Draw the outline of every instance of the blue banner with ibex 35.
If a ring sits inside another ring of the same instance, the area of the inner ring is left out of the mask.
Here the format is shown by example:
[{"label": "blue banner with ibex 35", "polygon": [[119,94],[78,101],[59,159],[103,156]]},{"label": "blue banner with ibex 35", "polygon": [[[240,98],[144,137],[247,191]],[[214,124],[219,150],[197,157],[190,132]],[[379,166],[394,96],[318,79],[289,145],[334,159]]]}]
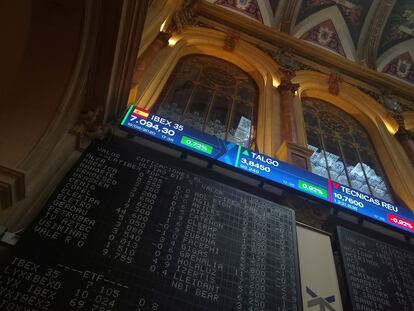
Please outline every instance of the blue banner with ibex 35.
[{"label": "blue banner with ibex 35", "polygon": [[152,113],[148,111],[131,105],[121,123],[123,128],[147,135],[153,138],[202,155],[216,161],[258,176],[267,181],[293,189],[349,210],[375,220],[398,228],[414,234],[414,215],[411,210],[374,197],[349,187],[298,168],[292,165],[272,158],[265,155],[233,143],[218,138]]}]

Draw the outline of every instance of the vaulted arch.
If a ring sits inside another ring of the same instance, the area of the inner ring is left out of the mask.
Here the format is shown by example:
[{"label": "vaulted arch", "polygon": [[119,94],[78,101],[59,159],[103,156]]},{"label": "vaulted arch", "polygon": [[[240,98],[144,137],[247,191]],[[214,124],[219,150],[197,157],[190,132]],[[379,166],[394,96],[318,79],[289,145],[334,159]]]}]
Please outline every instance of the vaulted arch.
[{"label": "vaulted arch", "polygon": [[138,89],[136,93],[140,95],[134,100],[142,107],[149,109],[154,105],[162,89],[179,60],[186,55],[197,54],[201,54],[213,56],[227,61],[237,66],[250,75],[257,85],[259,89],[258,107],[257,116],[257,133],[256,137],[258,149],[263,152],[271,153],[273,144],[272,138],[274,134],[276,125],[272,122],[272,118],[276,113],[272,104],[275,100],[274,96],[276,96],[273,86],[278,85],[280,81],[280,77],[277,64],[267,55],[255,47],[241,40],[234,43],[234,47],[232,50],[224,49],[225,42],[227,35],[221,32],[209,29],[199,27],[197,28],[187,28],[179,35],[175,36],[170,39],[170,46],[162,49],[153,62]]},{"label": "vaulted arch", "polygon": [[330,103],[345,111],[361,123],[368,133],[377,152],[378,156],[393,187],[394,192],[399,199],[408,206],[414,207],[414,195],[412,192],[412,184],[414,184],[414,171],[403,149],[393,135],[398,131],[398,124],[382,106],[372,98],[354,87],[346,83],[342,83],[339,94],[335,95],[331,94],[328,89],[328,76],[321,73],[306,71],[299,71],[293,81],[299,83],[300,87],[298,91],[300,97],[310,97],[320,99]]},{"label": "vaulted arch", "polygon": [[192,54],[180,58],[163,90],[152,108],[153,112],[166,117],[172,120],[234,143],[253,149],[255,148],[255,135],[258,89],[251,77],[237,66],[220,58],[199,54]]},{"label": "vaulted arch", "polygon": [[378,159],[376,152],[363,126],[353,118],[346,112],[323,100],[306,97],[302,100],[304,114],[303,114],[306,127],[307,145],[313,152],[311,159],[312,172],[316,174],[330,179],[334,181],[351,187],[365,193],[393,203],[393,196],[390,192],[389,184]]}]

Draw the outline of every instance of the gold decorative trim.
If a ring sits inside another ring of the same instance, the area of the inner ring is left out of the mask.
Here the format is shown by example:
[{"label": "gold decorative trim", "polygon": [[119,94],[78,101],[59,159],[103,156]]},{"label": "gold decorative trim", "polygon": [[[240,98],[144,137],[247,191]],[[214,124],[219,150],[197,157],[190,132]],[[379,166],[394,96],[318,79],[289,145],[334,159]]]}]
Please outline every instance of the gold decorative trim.
[{"label": "gold decorative trim", "polygon": [[224,40],[224,45],[223,49],[226,51],[228,51],[232,52],[235,48],[239,40],[239,36],[236,34],[231,32],[227,32],[229,33],[226,33],[226,37]]},{"label": "gold decorative trim", "polygon": [[338,95],[340,90],[340,86],[343,80],[343,79],[339,73],[334,71],[329,75],[329,79],[328,81],[329,87],[328,89],[330,93],[334,95]]},{"label": "gold decorative trim", "polygon": [[391,11],[393,7],[394,0],[385,0],[380,2],[371,21],[369,29],[364,38],[366,43],[365,45],[366,49],[362,53],[361,58],[364,62],[369,68],[376,68],[376,61],[379,44],[382,36],[384,26]]},{"label": "gold decorative trim", "polygon": [[[269,44],[277,48],[289,48],[300,57],[309,59],[320,65],[330,68],[335,64],[335,69],[339,71],[342,75],[347,75],[352,79],[356,79],[380,89],[387,89],[392,92],[411,101],[414,96],[414,87],[407,86],[407,83],[401,82],[394,78],[370,69],[365,66],[349,60],[299,39],[295,38],[288,34],[276,30],[259,23],[253,23],[246,18],[241,18],[239,14],[220,8],[213,4],[203,1],[197,6],[197,13],[202,19],[205,24],[208,20],[219,23],[240,35],[240,39],[252,43],[262,42],[264,45]],[[344,81],[348,80],[344,76]]]},{"label": "gold decorative trim", "polygon": [[404,127],[408,130],[412,132],[414,132],[414,111],[405,111],[407,112],[402,112],[401,114],[404,120]]},{"label": "gold decorative trim", "polygon": [[343,82],[341,86],[341,92],[336,96],[332,94],[328,91],[328,76],[317,72],[302,71],[298,71],[292,81],[300,83],[299,96],[304,97],[312,97],[324,100],[344,110],[360,122],[368,132],[377,152],[379,158],[390,181],[391,185],[397,197],[401,199],[405,205],[414,210],[414,194],[411,187],[414,183],[414,170],[405,152],[397,140],[394,135],[398,130],[399,126],[397,122],[387,110],[371,97],[363,92],[347,83]]},{"label": "gold decorative trim", "polygon": [[283,16],[281,21],[280,30],[286,33],[290,33],[292,25],[294,14],[296,10],[297,1],[295,0],[291,0],[287,1]]},{"label": "gold decorative trim", "polygon": [[226,33],[210,29],[199,27],[186,27],[180,35],[173,36],[174,44],[160,50],[142,81],[136,93],[139,97],[134,99],[134,102],[138,102],[143,108],[150,109],[161,91],[173,69],[180,58],[186,55],[193,54],[202,54],[214,56],[225,60],[236,65],[249,74],[257,84],[259,89],[259,103],[257,129],[257,148],[261,152],[271,155],[274,147],[274,141],[272,141],[272,136],[273,112],[276,104],[274,99],[273,88],[274,84],[279,84],[281,79],[277,64],[265,53],[253,46],[241,40],[237,44],[232,52],[227,51],[223,49],[223,43],[226,37]]}]

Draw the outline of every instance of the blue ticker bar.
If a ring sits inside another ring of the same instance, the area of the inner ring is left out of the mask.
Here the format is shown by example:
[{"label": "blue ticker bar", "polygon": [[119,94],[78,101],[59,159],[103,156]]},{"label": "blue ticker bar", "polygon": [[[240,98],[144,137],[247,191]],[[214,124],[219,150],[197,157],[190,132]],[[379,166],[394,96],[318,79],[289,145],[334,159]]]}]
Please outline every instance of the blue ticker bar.
[{"label": "blue ticker bar", "polygon": [[168,143],[180,148],[189,150],[221,163],[225,164],[279,185],[299,191],[305,194],[331,203],[342,208],[414,234],[414,213],[408,209],[385,201],[301,169],[294,166],[241,146],[218,138],[187,126],[183,125],[131,105],[120,124],[123,128],[147,135],[160,141]]}]

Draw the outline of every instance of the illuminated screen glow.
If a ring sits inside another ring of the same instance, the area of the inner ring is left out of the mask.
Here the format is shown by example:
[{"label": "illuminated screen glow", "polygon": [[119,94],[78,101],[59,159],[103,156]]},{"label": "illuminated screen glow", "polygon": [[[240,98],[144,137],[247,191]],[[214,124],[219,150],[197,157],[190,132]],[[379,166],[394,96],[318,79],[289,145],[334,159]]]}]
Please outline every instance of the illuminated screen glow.
[{"label": "illuminated screen glow", "polygon": [[309,196],[317,198],[383,223],[414,234],[414,213],[408,209],[371,196],[367,194],[309,172],[241,146],[202,132],[151,113],[143,109],[131,105],[121,123],[122,127],[128,130],[147,135],[160,141],[168,143],[204,156],[215,161],[241,170],[260,177],[276,184],[299,191]]}]

